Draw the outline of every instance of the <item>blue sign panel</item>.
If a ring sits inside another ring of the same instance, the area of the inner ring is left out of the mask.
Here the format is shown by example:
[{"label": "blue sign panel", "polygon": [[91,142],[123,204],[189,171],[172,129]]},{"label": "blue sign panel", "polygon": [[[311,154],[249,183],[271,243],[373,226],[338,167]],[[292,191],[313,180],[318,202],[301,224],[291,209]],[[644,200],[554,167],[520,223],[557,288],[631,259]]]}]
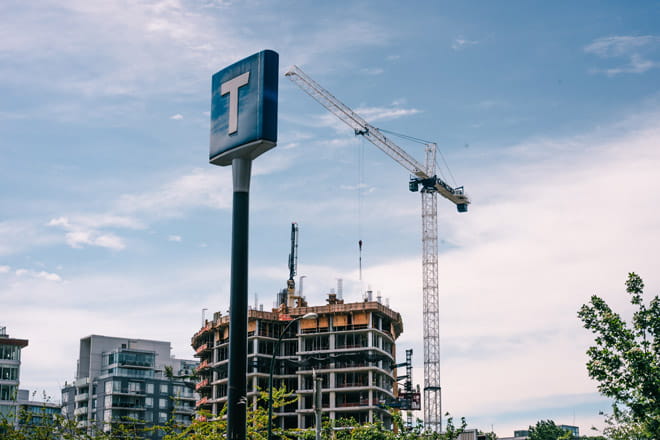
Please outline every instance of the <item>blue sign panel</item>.
[{"label": "blue sign panel", "polygon": [[240,157],[252,159],[275,146],[277,139],[278,69],[278,54],[270,50],[265,50],[242,60],[214,74],[212,78],[212,93],[210,147],[209,161],[217,165],[230,165],[233,158]]}]

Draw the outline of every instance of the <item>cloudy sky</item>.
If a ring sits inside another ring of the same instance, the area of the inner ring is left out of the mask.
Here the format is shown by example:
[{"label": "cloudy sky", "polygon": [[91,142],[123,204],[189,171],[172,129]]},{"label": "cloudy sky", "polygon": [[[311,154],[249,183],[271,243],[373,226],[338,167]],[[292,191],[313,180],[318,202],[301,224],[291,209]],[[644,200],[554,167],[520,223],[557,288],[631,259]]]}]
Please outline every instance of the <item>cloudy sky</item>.
[{"label": "cloudy sky", "polygon": [[[59,387],[74,378],[79,338],[92,334],[170,340],[176,357],[192,357],[189,338],[201,325],[202,310],[227,311],[231,224],[231,170],[207,164],[211,74],[254,52],[269,48],[279,52],[281,73],[294,63],[378,127],[437,142],[451,170],[443,172],[450,184],[463,185],[473,201],[468,214],[458,214],[452,203],[438,199],[443,409],[467,418],[469,426],[506,436],[543,418],[578,425],[583,433],[603,423],[598,411],[610,408],[585,372],[585,352],[592,339],[576,318],[577,309],[595,292],[627,315],[624,282],[629,271],[641,273],[651,294],[660,288],[655,252],[660,246],[660,124],[660,4],[656,1],[511,2],[385,1],[163,1],[7,0],[0,3],[0,320],[11,336],[30,339],[23,357],[21,386],[59,398]],[[286,280],[290,222],[300,224],[299,275],[305,275],[304,292],[311,304],[320,304],[341,277],[346,301],[360,300],[357,241],[363,240],[363,281],[403,315],[405,329],[397,349],[414,348],[415,383],[423,383],[420,199],[408,190],[408,172],[339,122],[282,75],[280,79],[278,147],[254,162],[251,196],[250,303],[270,308]],[[401,146],[422,161],[423,146],[402,141]]]}]

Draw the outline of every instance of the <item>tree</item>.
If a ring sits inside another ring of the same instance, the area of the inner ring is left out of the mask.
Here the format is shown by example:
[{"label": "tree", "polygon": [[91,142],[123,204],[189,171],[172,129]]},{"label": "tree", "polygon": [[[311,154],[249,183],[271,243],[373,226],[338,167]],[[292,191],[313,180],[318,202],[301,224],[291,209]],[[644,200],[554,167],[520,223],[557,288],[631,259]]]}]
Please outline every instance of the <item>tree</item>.
[{"label": "tree", "polygon": [[534,427],[530,426],[529,429],[529,440],[569,440],[574,438],[571,432],[564,429],[556,425],[554,421],[550,420],[542,420],[537,422]]},{"label": "tree", "polygon": [[598,390],[604,395],[613,399],[613,414],[606,421],[608,425],[604,433],[614,438],[641,439],[660,439],[660,300],[657,295],[646,305],[642,297],[644,288],[643,280],[636,273],[630,273],[626,282],[626,290],[635,309],[629,324],[601,298],[595,295],[591,297],[590,302],[582,306],[578,314],[585,328],[593,332],[596,336],[594,346],[589,347],[587,354],[589,358],[587,365],[588,375],[599,383]]}]

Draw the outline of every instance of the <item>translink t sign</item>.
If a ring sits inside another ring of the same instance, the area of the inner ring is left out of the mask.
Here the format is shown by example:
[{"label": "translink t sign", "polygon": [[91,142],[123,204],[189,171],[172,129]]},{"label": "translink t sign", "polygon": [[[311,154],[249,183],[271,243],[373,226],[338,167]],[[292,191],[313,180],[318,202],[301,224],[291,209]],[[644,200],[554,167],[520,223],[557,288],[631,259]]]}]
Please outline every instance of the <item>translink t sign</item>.
[{"label": "translink t sign", "polygon": [[278,54],[270,50],[265,50],[242,60],[214,74],[212,78],[212,92],[210,150],[209,159],[212,164],[224,166],[231,164],[234,158],[253,159],[275,146],[277,139],[278,62]]}]

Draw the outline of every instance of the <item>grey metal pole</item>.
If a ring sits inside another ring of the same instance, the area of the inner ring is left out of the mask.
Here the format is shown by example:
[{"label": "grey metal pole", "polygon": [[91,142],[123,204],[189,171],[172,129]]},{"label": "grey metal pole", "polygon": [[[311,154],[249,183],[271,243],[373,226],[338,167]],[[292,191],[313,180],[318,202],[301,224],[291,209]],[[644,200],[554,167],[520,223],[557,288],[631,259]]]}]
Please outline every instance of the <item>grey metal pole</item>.
[{"label": "grey metal pole", "polygon": [[314,403],[315,421],[315,425],[316,433],[315,440],[321,440],[322,418],[322,382],[322,378],[315,375],[314,380]]},{"label": "grey metal pole", "polygon": [[227,440],[246,440],[246,427],[247,389],[246,385],[247,361],[248,259],[249,199],[249,191],[251,168],[251,160],[244,158],[234,158],[232,162],[233,184],[232,251],[230,293],[230,318],[227,415]]}]

